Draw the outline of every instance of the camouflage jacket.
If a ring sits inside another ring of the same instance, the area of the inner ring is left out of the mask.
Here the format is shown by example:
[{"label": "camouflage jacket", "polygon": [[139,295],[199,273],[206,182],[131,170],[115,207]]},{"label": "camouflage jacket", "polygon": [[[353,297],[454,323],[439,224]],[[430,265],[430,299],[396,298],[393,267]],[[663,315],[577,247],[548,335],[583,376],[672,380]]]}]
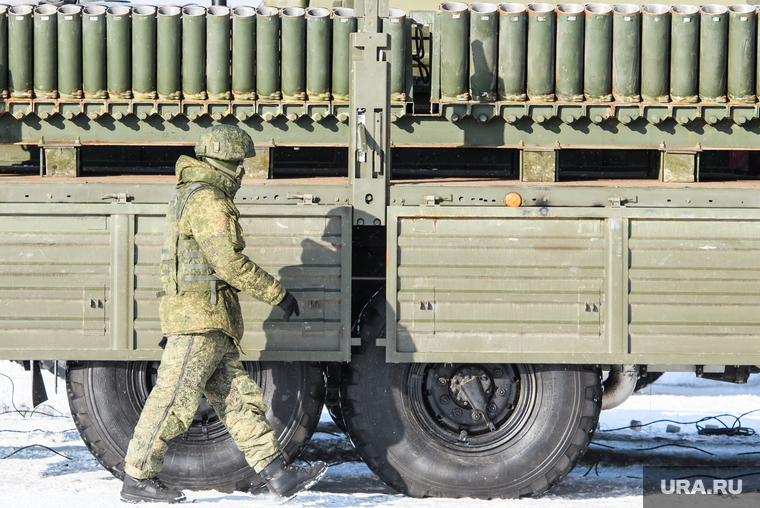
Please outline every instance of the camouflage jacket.
[{"label": "camouflage jacket", "polygon": [[187,156],[181,156],[176,163],[177,187],[197,183],[203,183],[209,186],[195,192],[188,201],[179,224],[179,229],[184,238],[194,238],[213,268],[215,274],[229,285],[219,289],[217,304],[211,304],[210,292],[187,292],[183,294],[163,296],[159,307],[163,334],[185,334],[219,330],[237,340],[241,339],[244,329],[242,315],[236,289],[247,293],[254,297],[271,305],[276,305],[283,299],[286,291],[280,283],[241,252],[245,246],[239,221],[239,213],[232,200],[238,189],[238,185],[215,170],[210,165]]}]

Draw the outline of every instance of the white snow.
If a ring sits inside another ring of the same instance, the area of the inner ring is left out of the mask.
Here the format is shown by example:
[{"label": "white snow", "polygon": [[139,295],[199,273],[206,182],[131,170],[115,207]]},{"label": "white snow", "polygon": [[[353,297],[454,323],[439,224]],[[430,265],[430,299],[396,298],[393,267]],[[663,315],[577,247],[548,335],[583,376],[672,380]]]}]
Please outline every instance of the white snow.
[{"label": "white snow", "polygon": [[[666,433],[667,422],[658,423],[635,430],[605,430],[627,427],[633,419],[646,422],[665,419],[681,422],[693,422],[709,416],[724,414],[738,415],[760,408],[760,376],[750,379],[749,385],[735,385],[699,379],[692,374],[669,373],[641,393],[635,394],[620,408],[602,413],[599,430],[586,456],[571,474],[541,498],[509,501],[465,500],[468,508],[506,506],[522,508],[607,506],[612,508],[641,507],[642,465],[733,464],[743,459],[745,464],[757,464],[760,459],[760,437],[699,436],[695,424],[680,424],[680,433]],[[58,394],[54,394],[54,376],[43,371],[50,401],[31,413],[31,374],[15,363],[0,360],[0,507],[60,507],[95,508],[124,505],[119,502],[120,482],[103,469],[81,441],[70,416],[64,384],[59,381]],[[345,507],[460,508],[463,501],[450,499],[410,499],[396,494],[380,481],[361,462],[348,462],[331,467],[324,479],[310,491],[287,503],[291,507]],[[187,492],[188,502],[225,507],[278,506],[277,501],[267,494],[256,495],[237,493],[229,495],[213,491]],[[316,433],[311,445],[311,457],[333,446],[350,447],[345,439],[328,433]],[[741,426],[760,430],[760,411],[741,418]],[[729,427],[735,423],[734,418],[725,416],[720,419]],[[326,412],[321,421],[330,422]],[[702,424],[722,424],[714,420]]]}]

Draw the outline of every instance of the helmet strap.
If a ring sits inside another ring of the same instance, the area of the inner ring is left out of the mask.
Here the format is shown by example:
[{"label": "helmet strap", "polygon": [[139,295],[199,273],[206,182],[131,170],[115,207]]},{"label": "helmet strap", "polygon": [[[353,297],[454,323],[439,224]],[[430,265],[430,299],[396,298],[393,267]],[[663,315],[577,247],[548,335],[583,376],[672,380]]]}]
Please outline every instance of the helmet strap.
[{"label": "helmet strap", "polygon": [[242,177],[242,173],[240,169],[241,164],[239,162],[223,161],[206,156],[201,159],[229,178],[236,180]]}]

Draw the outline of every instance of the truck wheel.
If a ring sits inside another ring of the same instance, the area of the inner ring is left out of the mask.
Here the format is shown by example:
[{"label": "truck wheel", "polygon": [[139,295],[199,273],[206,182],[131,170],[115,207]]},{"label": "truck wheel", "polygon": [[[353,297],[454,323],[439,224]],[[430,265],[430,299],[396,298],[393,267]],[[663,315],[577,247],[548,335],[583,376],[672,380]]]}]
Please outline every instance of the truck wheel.
[{"label": "truck wheel", "polygon": [[[432,496],[436,497],[511,498],[540,495],[570,472],[588,447],[597,424],[601,406],[600,372],[598,368],[570,365],[450,364],[390,364],[385,362],[385,350],[370,341],[355,352],[341,391],[343,415],[350,437],[366,464],[387,484],[401,493],[415,497]],[[461,383],[472,376],[479,378],[488,402],[487,411],[493,430],[482,416],[461,400]]]},{"label": "truck wheel", "polygon": [[[123,479],[124,458],[143,405],[155,382],[159,362],[70,362],[67,380],[67,390],[72,416],[82,438],[90,451],[104,467],[117,477]],[[213,489],[225,492],[248,489],[262,481],[247,463],[228,432],[204,397],[189,430],[171,441],[160,477],[168,486],[196,490]],[[324,380],[322,370],[317,363],[243,362],[249,374],[261,387],[268,410],[267,418],[274,428],[288,461],[296,458],[308,442],[318,423],[324,398]]]}]

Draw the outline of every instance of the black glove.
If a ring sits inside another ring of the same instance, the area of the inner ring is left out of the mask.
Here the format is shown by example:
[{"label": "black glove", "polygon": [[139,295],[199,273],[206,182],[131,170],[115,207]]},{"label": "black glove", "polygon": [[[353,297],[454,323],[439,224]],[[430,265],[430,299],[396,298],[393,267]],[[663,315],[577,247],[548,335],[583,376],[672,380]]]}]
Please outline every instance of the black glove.
[{"label": "black glove", "polygon": [[286,294],[281,302],[276,305],[284,311],[284,320],[289,323],[290,317],[294,312],[296,316],[300,316],[300,313],[297,300],[295,298],[290,292],[286,292]]}]

